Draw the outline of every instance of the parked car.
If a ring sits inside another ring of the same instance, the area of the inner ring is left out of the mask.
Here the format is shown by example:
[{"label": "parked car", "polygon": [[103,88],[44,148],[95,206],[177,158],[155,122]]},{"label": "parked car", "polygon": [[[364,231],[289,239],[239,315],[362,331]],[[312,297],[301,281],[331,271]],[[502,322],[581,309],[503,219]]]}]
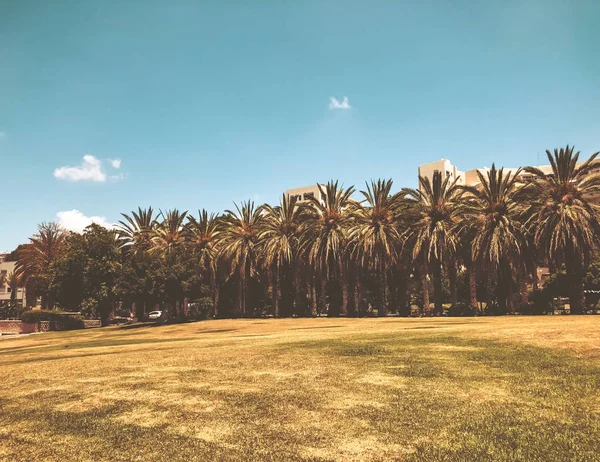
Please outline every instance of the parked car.
[{"label": "parked car", "polygon": [[159,319],[162,315],[162,311],[151,311],[148,316],[150,320],[155,320]]}]

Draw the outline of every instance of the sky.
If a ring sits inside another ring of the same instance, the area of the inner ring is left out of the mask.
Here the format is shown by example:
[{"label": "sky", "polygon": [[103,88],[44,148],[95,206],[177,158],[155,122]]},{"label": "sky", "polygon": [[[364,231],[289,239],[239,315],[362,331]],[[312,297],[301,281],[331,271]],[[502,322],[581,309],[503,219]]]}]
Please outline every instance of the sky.
[{"label": "sky", "polygon": [[196,1],[62,1],[0,0],[0,250],[11,250],[28,239],[41,221],[57,221],[74,230],[94,221],[109,225],[138,206],[168,209],[223,211],[244,200],[275,203],[286,189],[337,179],[360,190],[370,179],[393,178],[395,189],[417,185],[417,165],[447,157],[462,171],[495,164],[509,167],[545,163],[545,150],[573,144],[585,157],[600,149],[600,1],[531,0],[492,2],[454,1]]}]

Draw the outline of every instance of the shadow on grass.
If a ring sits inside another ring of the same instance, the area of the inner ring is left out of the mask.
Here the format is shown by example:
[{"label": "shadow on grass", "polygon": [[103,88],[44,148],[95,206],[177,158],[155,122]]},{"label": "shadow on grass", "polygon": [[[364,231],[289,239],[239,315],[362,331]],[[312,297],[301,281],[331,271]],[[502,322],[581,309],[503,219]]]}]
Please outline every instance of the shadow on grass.
[{"label": "shadow on grass", "polygon": [[174,343],[183,342],[194,340],[194,337],[187,337],[183,338],[166,338],[138,339],[122,339],[108,338],[91,340],[87,342],[62,343],[39,351],[38,346],[34,346],[15,352],[0,352],[0,357],[5,356],[18,356],[25,355],[29,353],[40,353],[40,355],[35,357],[29,357],[12,361],[0,361],[0,365],[11,365],[73,358],[76,357],[103,356],[111,354],[122,354],[122,351],[106,352],[95,352],[87,354],[80,354],[66,355],[62,353],[58,355],[48,356],[43,356],[49,353],[68,350],[74,350],[73,351],[98,348],[139,345]]}]

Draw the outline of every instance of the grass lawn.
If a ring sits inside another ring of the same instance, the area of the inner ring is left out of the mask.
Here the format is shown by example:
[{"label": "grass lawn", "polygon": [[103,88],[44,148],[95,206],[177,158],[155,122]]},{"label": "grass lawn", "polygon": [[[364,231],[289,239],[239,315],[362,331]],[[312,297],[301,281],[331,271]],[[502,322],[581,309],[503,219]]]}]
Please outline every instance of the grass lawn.
[{"label": "grass lawn", "polygon": [[36,335],[0,341],[0,460],[114,461],[267,460],[502,460],[529,461],[600,460],[600,317],[588,316],[498,317],[494,318],[229,320],[133,329],[112,328]]}]

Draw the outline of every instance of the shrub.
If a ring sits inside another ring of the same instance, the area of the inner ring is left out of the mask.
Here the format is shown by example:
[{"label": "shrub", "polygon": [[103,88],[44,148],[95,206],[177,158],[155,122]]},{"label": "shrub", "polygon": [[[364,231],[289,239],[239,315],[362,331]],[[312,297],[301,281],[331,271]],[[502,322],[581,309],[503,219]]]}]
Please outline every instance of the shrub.
[{"label": "shrub", "polygon": [[447,315],[452,317],[463,316],[475,316],[476,310],[472,308],[469,304],[462,302],[458,302],[455,307],[450,307],[447,312]]},{"label": "shrub", "polygon": [[21,317],[21,321],[25,323],[38,323],[42,321],[49,321],[51,330],[71,330],[84,328],[84,324],[82,316],[79,315],[67,314],[55,311],[41,310],[29,310],[22,313]]},{"label": "shrub", "polygon": [[29,310],[22,313],[21,317],[21,321],[25,323],[36,323],[42,321],[50,321],[51,317],[55,312],[44,310]]},{"label": "shrub", "polygon": [[211,297],[203,297],[190,303],[189,304],[189,313],[188,317],[192,320],[205,320],[209,318],[211,310],[213,305],[213,301]]},{"label": "shrub", "polygon": [[9,302],[7,303],[0,303],[0,319],[12,320],[15,319],[20,319],[23,312],[28,309],[21,306],[16,303]]}]

